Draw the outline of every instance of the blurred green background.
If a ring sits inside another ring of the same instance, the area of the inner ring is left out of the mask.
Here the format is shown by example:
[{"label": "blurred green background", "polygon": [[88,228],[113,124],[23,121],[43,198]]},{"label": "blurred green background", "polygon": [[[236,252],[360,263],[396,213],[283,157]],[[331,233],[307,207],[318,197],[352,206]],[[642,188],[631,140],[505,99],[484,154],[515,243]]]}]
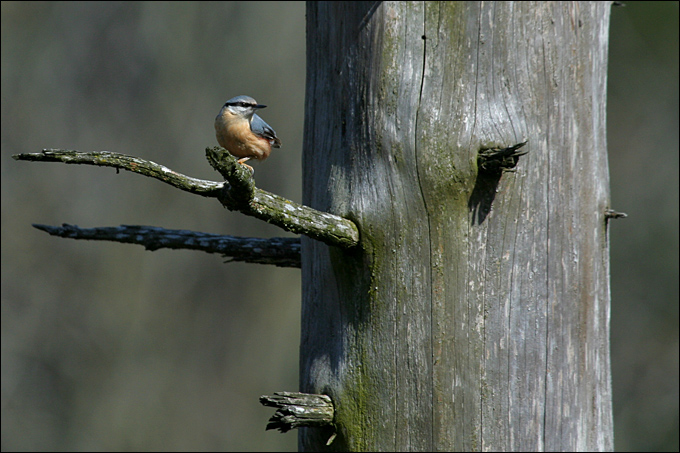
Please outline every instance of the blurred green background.
[{"label": "blurred green background", "polygon": [[[259,406],[258,395],[281,390],[297,390],[300,301],[300,271],[237,263],[223,264],[221,257],[198,252],[161,250],[150,254],[139,246],[55,239],[29,225],[71,223],[84,227],[138,224],[247,236],[284,236],[288,234],[263,222],[222,209],[214,199],[200,199],[145,177],[103,168],[13,161],[10,154],[38,151],[44,147],[115,151],[137,155],[198,178],[220,180],[204,159],[204,147],[215,145],[213,119],[226,99],[244,93],[270,106],[261,113],[285,143],[264,165],[255,165],[258,186],[300,202],[305,70],[305,16],[303,2],[81,3],[2,2],[2,288],[2,450],[297,450],[297,435],[263,431],[272,410]],[[608,129],[613,209],[627,212],[630,218],[612,222],[612,346],[616,449],[621,450],[678,451],[678,2],[629,2],[612,11],[610,51]]]}]

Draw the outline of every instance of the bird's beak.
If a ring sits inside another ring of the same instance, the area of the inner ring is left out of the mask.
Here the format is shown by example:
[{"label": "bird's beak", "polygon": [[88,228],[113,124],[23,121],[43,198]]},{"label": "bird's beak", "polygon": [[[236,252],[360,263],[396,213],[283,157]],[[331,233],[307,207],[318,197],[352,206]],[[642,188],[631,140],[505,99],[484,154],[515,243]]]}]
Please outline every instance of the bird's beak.
[{"label": "bird's beak", "polygon": [[268,106],[264,105],[259,104],[253,107],[256,109],[262,109],[267,107]]}]

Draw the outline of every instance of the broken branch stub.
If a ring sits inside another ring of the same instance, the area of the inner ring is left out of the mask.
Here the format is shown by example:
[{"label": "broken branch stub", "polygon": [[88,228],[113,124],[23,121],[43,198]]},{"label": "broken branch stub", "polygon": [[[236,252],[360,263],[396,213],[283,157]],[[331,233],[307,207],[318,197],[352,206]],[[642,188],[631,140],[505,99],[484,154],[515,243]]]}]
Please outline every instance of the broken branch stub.
[{"label": "broken branch stub", "polygon": [[332,425],[334,416],[334,408],[330,397],[326,395],[310,394],[295,392],[275,392],[274,395],[264,395],[260,397],[260,403],[266,406],[279,408],[269,420],[266,429],[278,429],[283,433],[295,428],[302,427],[320,427]]}]

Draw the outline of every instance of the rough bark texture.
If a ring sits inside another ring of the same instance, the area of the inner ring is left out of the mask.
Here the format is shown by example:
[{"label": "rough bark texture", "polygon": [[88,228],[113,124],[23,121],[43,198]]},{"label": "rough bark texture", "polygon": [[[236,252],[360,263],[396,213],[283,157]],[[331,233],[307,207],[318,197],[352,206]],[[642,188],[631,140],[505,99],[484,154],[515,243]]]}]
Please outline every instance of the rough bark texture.
[{"label": "rough bark texture", "polygon": [[[303,429],[300,434],[301,450],[516,450],[611,450],[613,446],[609,343],[609,263],[605,214],[609,195],[605,126],[606,75],[609,3],[458,2],[424,3],[382,2],[308,3],[308,70],[304,161],[304,204],[353,220],[360,230],[360,247],[344,250],[303,238],[303,294],[300,392],[328,394],[333,399],[338,437],[327,447],[328,431]],[[479,150],[510,147],[528,139],[514,173],[481,174],[476,167]]]}]

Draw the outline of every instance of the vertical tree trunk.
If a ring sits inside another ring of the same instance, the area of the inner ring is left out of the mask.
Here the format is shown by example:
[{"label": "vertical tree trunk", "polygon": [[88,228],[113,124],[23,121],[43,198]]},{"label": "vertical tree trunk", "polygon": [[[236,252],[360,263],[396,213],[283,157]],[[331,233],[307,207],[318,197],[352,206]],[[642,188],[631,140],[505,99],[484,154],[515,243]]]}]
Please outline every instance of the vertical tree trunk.
[{"label": "vertical tree trunk", "polygon": [[[301,450],[611,450],[613,446],[609,343],[609,264],[605,213],[609,197],[605,120],[609,2],[356,2],[308,3],[308,66],[304,160],[304,203],[352,219],[361,231],[361,246],[346,251],[303,239],[303,284],[301,386],[303,392],[329,394],[335,403],[338,437],[325,448],[330,431],[300,430]],[[527,139],[529,153],[521,158],[514,173],[482,173],[477,166],[479,149],[510,146]]]}]

